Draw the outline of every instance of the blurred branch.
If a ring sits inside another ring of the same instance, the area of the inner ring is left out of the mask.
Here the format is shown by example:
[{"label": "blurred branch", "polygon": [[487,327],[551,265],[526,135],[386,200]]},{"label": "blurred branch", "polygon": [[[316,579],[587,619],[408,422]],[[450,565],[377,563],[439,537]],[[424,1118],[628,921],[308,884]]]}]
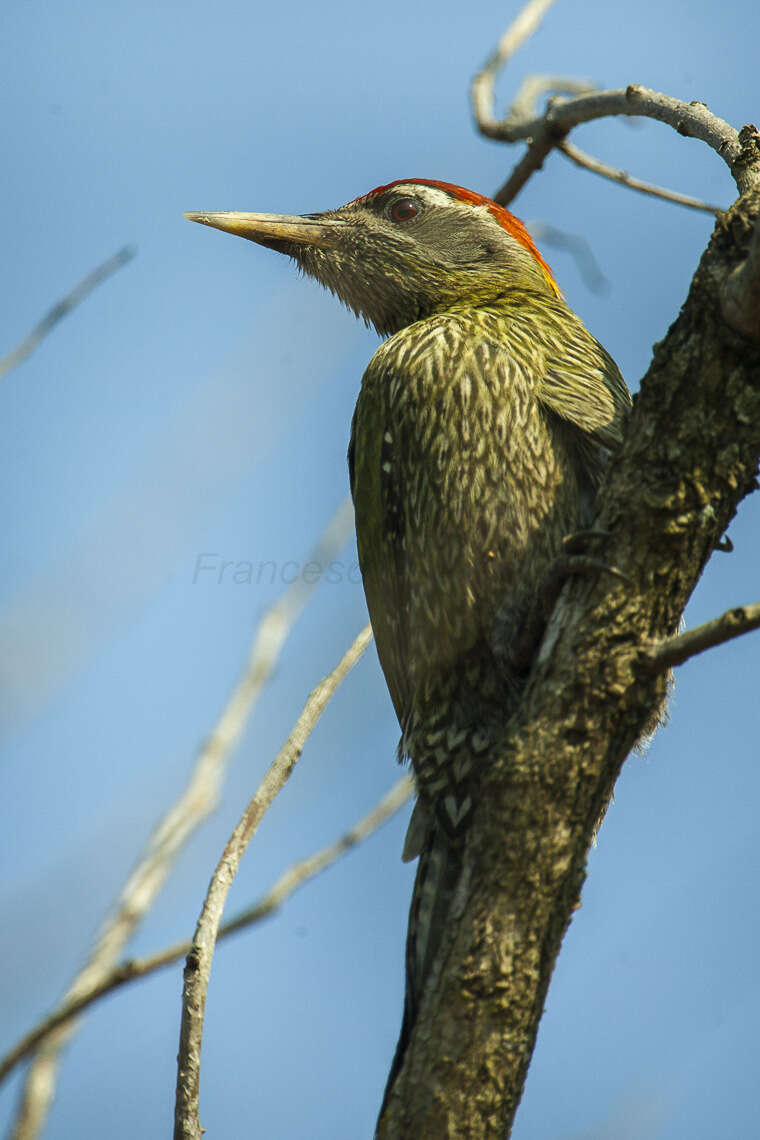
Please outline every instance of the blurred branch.
[{"label": "blurred branch", "polygon": [[[185,844],[192,834],[215,809],[229,758],[238,742],[262,688],[273,672],[286,638],[315,587],[301,575],[262,617],[255,631],[248,661],[213,731],[200,750],[186,788],[155,829],[118,898],[112,915],[107,919],[87,961],[63,997],[61,1009],[89,995],[109,973],[135,929],[151,907]],[[66,1024],[49,1034],[33,1061],[26,1077],[10,1140],[35,1140],[44,1124],[55,1092],[59,1052],[77,1028],[68,1014]],[[312,554],[312,561],[330,562],[349,536],[353,518],[350,503],[345,501],[331,520]]]},{"label": "blurred branch", "polygon": [[643,662],[646,672],[661,672],[684,663],[692,657],[742,635],[760,628],[760,602],[729,610],[721,616],[681,634],[667,638],[648,647]]},{"label": "blurred branch", "polygon": [[526,40],[531,37],[540,26],[545,13],[556,0],[528,0],[512,23],[502,35],[495,49],[489,57],[483,67],[474,78],[471,89],[473,108],[477,123],[496,121],[493,117],[495,98],[494,91],[496,79]]},{"label": "blurred branch", "polygon": [[537,28],[553,0],[529,0],[472,82],[471,99],[476,125],[484,136],[504,142],[528,141],[528,148],[507,181],[494,197],[502,205],[509,204],[532,174],[539,169],[552,149],[559,146],[573,127],[599,118],[619,115],[647,117],[666,123],[683,136],[697,138],[706,143],[727,163],[741,195],[760,184],[760,136],[754,128],[744,128],[742,135],[698,101],[685,102],[635,84],[619,90],[586,92],[571,98],[557,96],[549,99],[543,113],[535,113],[529,102],[548,85],[554,90],[560,84],[568,91],[586,85],[586,81],[560,80],[556,77],[537,77],[523,85],[522,96],[515,101],[507,117],[501,120],[495,115],[495,80],[519,47]]},{"label": "blurred branch", "polygon": [[185,966],[182,1017],[179,1049],[174,1132],[175,1140],[201,1140],[202,1132],[198,1112],[201,1052],[206,996],[217,933],[226,898],[246,849],[266,812],[291,775],[307,740],[336,689],[364,652],[371,639],[371,628],[368,624],[359,634],[336,667],[312,691],[293,729],[259,785],[228,842],[211,880]]},{"label": "blurred branch", "polygon": [[[335,841],[312,855],[295,863],[283,873],[257,903],[246,909],[219,928],[217,942],[270,916],[299,888],[338,861],[342,856],[372,835],[406,803],[414,791],[413,778],[407,772],[386,794],[373,809]],[[102,998],[127,984],[146,977],[176,962],[187,954],[193,943],[186,940],[144,957],[127,961],[114,968],[88,993],[61,1006],[27,1033],[0,1061],[0,1082],[52,1032]]]},{"label": "blurred branch", "polygon": [[558,149],[575,164],[634,190],[694,209],[717,215],[720,208],[688,195],[683,194],[638,179],[624,171],[607,164],[588,154],[566,140],[558,145]]},{"label": "blurred branch", "polygon": [[37,348],[40,343],[67,314],[84,301],[89,294],[109,277],[133,259],[136,255],[136,247],[126,246],[93,270],[56,304],[48,312],[16,349],[0,359],[0,378],[24,360]]},{"label": "blurred branch", "polygon": [[522,119],[538,113],[539,102],[542,96],[550,94],[579,95],[598,90],[598,85],[589,79],[568,76],[533,74],[524,79],[510,108],[510,118]]},{"label": "blurred branch", "polygon": [[568,252],[575,262],[577,269],[587,287],[594,293],[601,294],[609,291],[609,280],[602,271],[588,242],[580,235],[569,233],[542,221],[530,221],[525,223],[531,235],[537,243],[554,247]]}]

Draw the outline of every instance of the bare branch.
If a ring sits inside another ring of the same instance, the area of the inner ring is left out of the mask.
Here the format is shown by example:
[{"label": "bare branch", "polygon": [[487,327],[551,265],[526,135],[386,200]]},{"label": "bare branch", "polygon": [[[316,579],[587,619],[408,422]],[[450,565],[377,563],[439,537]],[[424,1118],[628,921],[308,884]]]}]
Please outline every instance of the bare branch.
[{"label": "bare branch", "polygon": [[[118,898],[112,915],[107,919],[83,969],[65,993],[60,1008],[67,1008],[92,992],[107,977],[135,929],[154,902],[188,838],[215,809],[230,756],[239,739],[257,699],[274,668],[288,634],[315,587],[301,575],[262,617],[254,634],[249,659],[213,731],[200,750],[186,788],[155,829]],[[65,1024],[49,1035],[28,1071],[11,1135],[13,1140],[33,1140],[44,1125],[55,1091],[59,1051],[77,1029],[69,1011]],[[345,501],[331,520],[312,554],[312,560],[328,564],[346,541],[351,529],[353,515],[349,501]]]},{"label": "bare branch", "polygon": [[83,302],[94,289],[136,256],[136,249],[131,246],[125,246],[93,270],[59,301],[48,312],[16,349],[0,359],[0,378],[24,360],[37,348],[40,343],[69,312]]},{"label": "bare branch", "polygon": [[760,218],[755,223],[747,256],[744,262],[733,271],[723,286],[721,299],[723,315],[727,323],[736,331],[755,341],[760,341]]},{"label": "bare branch", "polygon": [[[300,887],[331,866],[350,850],[371,836],[405,804],[414,791],[414,781],[408,773],[401,777],[376,806],[338,839],[314,854],[297,862],[283,873],[257,903],[246,909],[219,928],[217,942],[272,915]],[[27,1033],[0,1061],[0,1083],[4,1080],[20,1062],[42,1043],[51,1033],[102,998],[127,984],[145,977],[175,963],[187,954],[193,944],[189,939],[144,957],[127,961],[114,968],[88,993],[61,1006]]]},{"label": "bare branch", "polygon": [[740,157],[741,147],[737,130],[710,111],[704,104],[697,101],[686,102],[636,84],[631,84],[624,89],[597,91],[569,99],[557,98],[550,100],[546,112],[527,119],[496,123],[488,133],[492,137],[508,141],[517,141],[537,137],[546,129],[557,135],[563,135],[576,126],[601,118],[621,115],[651,118],[671,126],[681,135],[700,139],[717,152],[730,166]]},{"label": "bare branch", "polygon": [[[741,194],[760,185],[760,141],[755,128],[744,128],[745,137],[697,101],[685,102],[635,84],[619,90],[588,92],[586,80],[538,76],[524,84],[507,117],[501,120],[496,117],[494,91],[496,78],[524,41],[535,31],[553,0],[529,0],[502,38],[494,52],[472,82],[471,99],[476,126],[485,137],[507,142],[529,141],[528,149],[508,180],[494,198],[502,205],[509,204],[532,174],[539,169],[552,149],[562,143],[570,130],[579,125],[599,118],[620,115],[652,118],[670,125],[680,134],[704,141],[722,157],[729,167]],[[533,105],[539,94],[558,87],[565,91],[582,89],[586,92],[573,98],[556,97],[549,99],[544,113],[536,112]]]},{"label": "bare branch", "polygon": [[509,205],[534,173],[543,167],[543,163],[561,137],[554,137],[546,131],[538,138],[532,141],[507,180],[493,196],[493,200],[505,207]]},{"label": "bare branch", "polygon": [[[571,99],[551,99],[545,114],[519,121],[508,120],[496,125],[478,124],[482,132],[489,137],[511,142],[532,139],[528,154],[533,153],[533,169],[537,169],[553,147],[559,145],[573,127],[600,118],[620,115],[652,118],[670,125],[681,135],[703,140],[725,160],[741,194],[760,184],[757,159],[751,152],[756,149],[751,139],[746,147],[740,141],[738,132],[726,122],[713,114],[701,103],[694,101],[687,103],[632,83],[624,90],[601,91]],[[500,193],[500,202],[515,179],[516,171]],[[518,188],[526,181],[524,174]],[[526,164],[526,155],[520,165]]]},{"label": "bare branch", "polygon": [[312,691],[291,733],[258,787],[227,844],[212,878],[185,967],[182,1018],[178,1064],[174,1140],[201,1140],[202,1132],[198,1112],[201,1049],[206,996],[217,933],[225,901],[243,855],[263,816],[289,778],[313,729],[335,690],[365,650],[371,638],[371,627],[366,625],[333,671]]},{"label": "bare branch", "polygon": [[699,199],[640,180],[622,170],[607,164],[586,153],[566,140],[558,144],[558,149],[575,164],[634,190],[694,209],[717,215],[721,208],[710,204]]},{"label": "bare branch", "polygon": [[652,673],[663,672],[672,667],[680,665],[696,655],[756,629],[760,628],[760,602],[750,605],[731,609],[719,617],[681,634],[666,638],[648,647],[642,663],[646,671]]},{"label": "bare branch", "polygon": [[682,136],[696,138],[706,143],[724,159],[736,178],[741,192],[752,187],[756,179],[746,186],[739,182],[739,171],[733,169],[742,155],[739,133],[729,124],[715,115],[702,103],[696,101],[686,102],[633,83],[624,89],[594,92],[569,99],[553,98],[544,114],[521,120],[507,120],[478,126],[489,137],[512,142],[531,138],[536,140],[545,133],[560,139],[574,127],[600,118],[620,115],[652,118],[670,125]]}]

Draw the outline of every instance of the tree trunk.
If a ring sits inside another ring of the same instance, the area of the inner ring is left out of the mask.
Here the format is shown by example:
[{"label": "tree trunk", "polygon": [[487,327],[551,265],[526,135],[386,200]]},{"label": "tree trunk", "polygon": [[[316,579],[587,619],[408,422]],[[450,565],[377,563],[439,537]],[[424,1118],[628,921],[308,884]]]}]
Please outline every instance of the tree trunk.
[{"label": "tree trunk", "polygon": [[646,646],[673,633],[706,562],[731,521],[741,499],[754,488],[760,445],[760,345],[733,332],[722,318],[722,289],[730,273],[743,263],[760,209],[760,192],[754,190],[720,216],[679,317],[659,345],[636,400],[624,443],[600,495],[596,527],[609,533],[593,554],[628,575],[630,584],[609,575],[569,579],[553,615],[526,692],[492,767],[484,774],[478,808],[471,829],[443,967],[435,985],[427,988],[405,1061],[377,1129],[382,1140],[508,1137],[524,1084],[555,959],[580,895],[589,847],[627,753],[659,715],[668,679],[646,667]]}]

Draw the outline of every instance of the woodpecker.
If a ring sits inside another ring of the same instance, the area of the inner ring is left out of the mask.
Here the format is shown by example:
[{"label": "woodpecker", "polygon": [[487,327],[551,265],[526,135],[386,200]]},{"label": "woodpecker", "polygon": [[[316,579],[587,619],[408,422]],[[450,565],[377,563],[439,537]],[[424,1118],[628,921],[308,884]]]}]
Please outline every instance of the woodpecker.
[{"label": "woodpecker", "polygon": [[450,905],[461,871],[466,828],[477,799],[478,776],[515,709],[527,671],[525,635],[541,610],[541,592],[568,536],[591,526],[595,496],[608,458],[619,445],[631,398],[615,362],[564,301],[552,273],[521,221],[491,199],[446,182],[410,178],[381,186],[335,210],[299,216],[246,213],[192,213],[186,217],[287,254],[385,338],[364,374],[351,428],[349,463],[361,571],[378,654],[401,729],[400,755],[411,759],[418,792],[403,857],[420,856],[407,936],[407,986],[404,1021],[388,1088],[399,1070],[427,980],[437,963]]}]

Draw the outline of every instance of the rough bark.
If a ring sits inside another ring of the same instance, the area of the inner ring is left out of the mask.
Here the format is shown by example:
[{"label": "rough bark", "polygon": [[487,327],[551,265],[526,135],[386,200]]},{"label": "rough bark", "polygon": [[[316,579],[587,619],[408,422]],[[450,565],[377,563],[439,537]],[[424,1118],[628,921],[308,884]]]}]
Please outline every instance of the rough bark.
[{"label": "rough bark", "polygon": [[494,765],[484,775],[479,805],[468,840],[466,864],[441,971],[427,988],[405,1062],[377,1129],[382,1140],[507,1137],[519,1103],[554,962],[581,892],[589,846],[626,756],[657,715],[665,694],[666,677],[644,668],[643,651],[649,643],[672,634],[705,565],[744,496],[754,488],[760,445],[760,345],[732,331],[721,315],[721,291],[730,274],[744,262],[760,209],[760,191],[754,190],[719,217],[681,313],[656,351],[636,401],[623,448],[600,495],[597,527],[610,532],[598,555],[630,576],[630,585],[608,575],[569,579],[553,615],[525,695]]}]

